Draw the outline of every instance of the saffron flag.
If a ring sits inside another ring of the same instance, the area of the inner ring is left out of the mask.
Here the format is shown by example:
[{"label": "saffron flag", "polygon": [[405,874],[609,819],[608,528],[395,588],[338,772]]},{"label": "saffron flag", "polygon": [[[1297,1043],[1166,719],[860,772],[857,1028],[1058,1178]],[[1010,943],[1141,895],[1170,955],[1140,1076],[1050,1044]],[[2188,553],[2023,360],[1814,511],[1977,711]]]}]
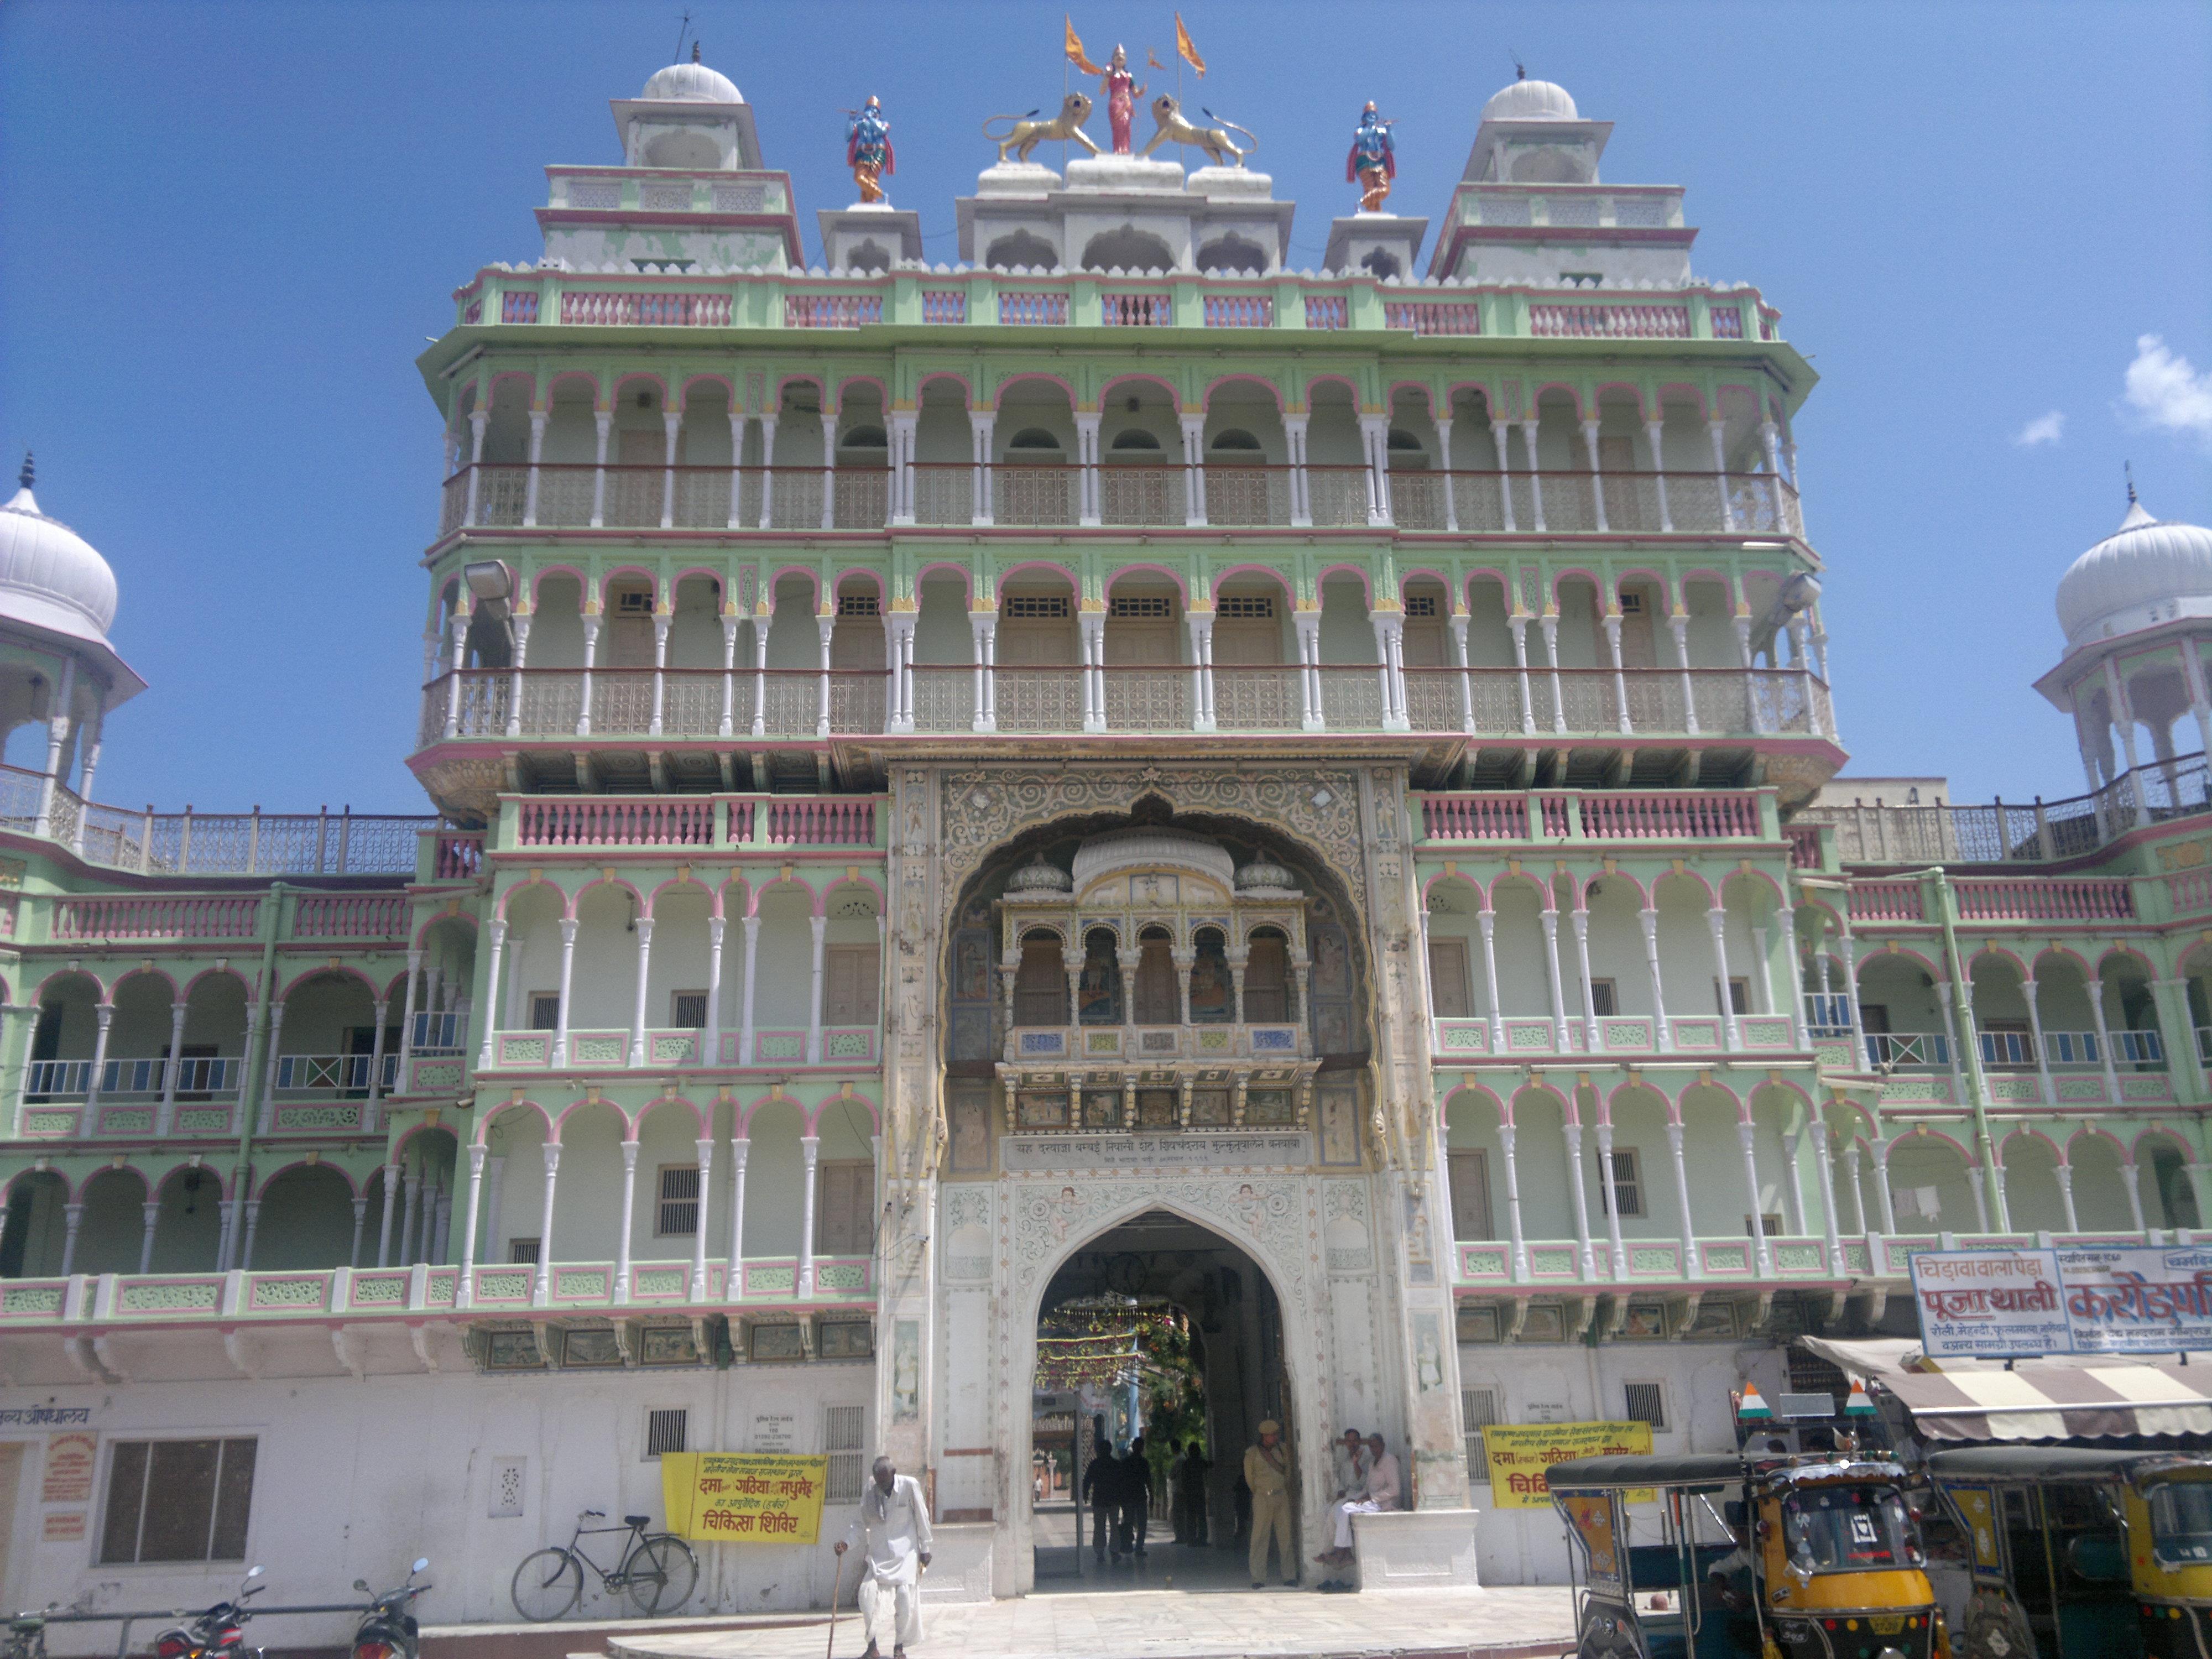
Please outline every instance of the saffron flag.
[{"label": "saffron flag", "polygon": [[1206,71],[1206,64],[1198,52],[1178,11],[1176,15],[1177,52],[1181,58],[1191,64],[1199,78],[1202,80]]},{"label": "saffron flag", "polygon": [[1159,61],[1154,50],[1148,46],[1146,49],[1146,68],[1165,71],[1170,67]]},{"label": "saffron flag", "polygon": [[1083,44],[1073,27],[1072,17],[1064,15],[1066,27],[1065,52],[1066,57],[1075,68],[1085,74],[1102,76],[1106,72],[1087,58]]}]

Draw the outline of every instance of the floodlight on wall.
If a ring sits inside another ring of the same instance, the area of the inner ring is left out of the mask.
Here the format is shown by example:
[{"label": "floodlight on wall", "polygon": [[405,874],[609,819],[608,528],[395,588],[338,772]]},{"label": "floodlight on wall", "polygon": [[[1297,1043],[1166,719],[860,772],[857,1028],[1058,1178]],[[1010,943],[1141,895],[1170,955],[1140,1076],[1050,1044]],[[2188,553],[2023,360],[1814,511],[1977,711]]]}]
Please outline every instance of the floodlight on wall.
[{"label": "floodlight on wall", "polygon": [[494,622],[504,618],[514,591],[513,575],[503,561],[492,560],[471,562],[464,566],[462,578],[475,602],[477,611]]}]

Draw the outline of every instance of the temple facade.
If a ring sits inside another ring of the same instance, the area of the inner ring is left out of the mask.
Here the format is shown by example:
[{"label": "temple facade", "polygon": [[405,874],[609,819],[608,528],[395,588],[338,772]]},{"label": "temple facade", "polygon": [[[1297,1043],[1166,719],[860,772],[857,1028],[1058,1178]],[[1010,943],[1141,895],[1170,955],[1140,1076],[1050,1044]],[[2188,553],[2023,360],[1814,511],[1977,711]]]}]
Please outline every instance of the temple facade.
[{"label": "temple facade", "polygon": [[[0,1501],[10,1605],[183,1606],[253,1559],[298,1602],[431,1555],[434,1621],[507,1620],[514,1564],[592,1510],[659,1515],[667,1450],[827,1453],[830,1526],[842,1528],[877,1451],[923,1478],[941,1522],[931,1597],[1020,1595],[1053,1569],[1037,1472],[1068,1401],[1035,1391],[1040,1320],[1068,1303],[1120,1297],[1179,1309],[1201,1354],[1216,1536],[1234,1536],[1237,1458],[1261,1419],[1285,1425],[1304,1558],[1321,1547],[1341,1431],[1380,1431],[1408,1470],[1411,1510],[1361,1534],[1365,1583],[1542,1583],[1565,1572],[1557,1520],[1492,1493],[1483,1437],[1493,1425],[1638,1420],[1662,1451],[1731,1447],[1730,1388],[1818,1386],[1792,1335],[1911,1331],[1905,1255],[1936,1240],[2171,1239],[2203,1214],[2212,848],[2204,787],[2212,535],[2134,511],[2060,587],[2067,653],[2039,688],[2075,717],[2091,793],[2065,802],[1960,806],[1937,783],[1846,780],[1793,424],[1816,378],[1759,290],[1695,276],[1681,188],[1601,179],[1609,130],[1553,84],[1516,81],[1469,118],[1466,173],[1434,222],[1340,204],[1321,270],[1289,268],[1292,205],[1246,160],[1012,149],[957,204],[959,263],[925,264],[918,215],[884,200],[817,216],[828,267],[805,268],[798,204],[732,81],[694,61],[614,101],[617,159],[549,167],[542,259],[473,273],[419,366],[448,461],[428,528],[417,817],[124,811],[94,798],[103,722],[142,686],[106,641],[118,597],[106,562],[24,489],[0,514],[0,710],[45,733],[44,768],[0,773]],[[826,1549],[702,1544],[698,1610],[805,1608],[830,1594]]]}]

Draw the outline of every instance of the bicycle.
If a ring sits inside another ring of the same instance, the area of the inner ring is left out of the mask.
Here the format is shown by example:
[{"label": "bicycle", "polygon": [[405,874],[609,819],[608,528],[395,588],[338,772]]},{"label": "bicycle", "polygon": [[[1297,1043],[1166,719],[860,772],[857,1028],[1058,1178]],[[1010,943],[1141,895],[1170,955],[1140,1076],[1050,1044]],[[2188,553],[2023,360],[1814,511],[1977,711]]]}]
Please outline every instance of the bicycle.
[{"label": "bicycle", "polygon": [[[577,1604],[583,1589],[583,1568],[588,1566],[608,1591],[625,1590],[642,1616],[681,1609],[692,1595],[697,1578],[696,1558],[684,1541],[671,1534],[645,1534],[649,1516],[625,1516],[623,1528],[587,1528],[588,1520],[606,1518],[603,1510],[583,1510],[569,1546],[544,1547],[527,1556],[515,1571],[510,1596],[520,1617],[530,1622],[548,1622],[563,1616]],[[579,1547],[581,1536],[619,1534],[636,1539],[614,1571],[604,1570]]]}]

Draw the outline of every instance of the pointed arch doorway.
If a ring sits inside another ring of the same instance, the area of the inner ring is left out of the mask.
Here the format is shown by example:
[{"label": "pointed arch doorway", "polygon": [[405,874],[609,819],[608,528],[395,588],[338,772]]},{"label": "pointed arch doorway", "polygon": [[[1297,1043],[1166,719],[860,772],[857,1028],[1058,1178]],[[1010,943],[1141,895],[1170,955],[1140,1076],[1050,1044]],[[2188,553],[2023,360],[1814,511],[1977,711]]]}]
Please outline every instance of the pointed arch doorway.
[{"label": "pointed arch doorway", "polygon": [[[1036,1365],[1031,1377],[1030,1504],[1036,1593],[1169,1588],[1194,1591],[1247,1589],[1249,1502],[1242,1485],[1242,1458],[1264,1419],[1280,1423],[1294,1462],[1298,1455],[1281,1304],[1269,1276],[1249,1252],[1219,1232],[1164,1209],[1152,1209],[1109,1228],[1067,1257],[1050,1279],[1038,1307]],[[1141,1433],[1153,1489],[1141,1553],[1127,1516],[1110,1521],[1085,1492],[1102,1432],[1118,1458]],[[1290,1560],[1270,1571],[1273,1580],[1298,1576],[1296,1539]],[[1185,1462],[1194,1444],[1205,1464],[1200,1470]]]}]

